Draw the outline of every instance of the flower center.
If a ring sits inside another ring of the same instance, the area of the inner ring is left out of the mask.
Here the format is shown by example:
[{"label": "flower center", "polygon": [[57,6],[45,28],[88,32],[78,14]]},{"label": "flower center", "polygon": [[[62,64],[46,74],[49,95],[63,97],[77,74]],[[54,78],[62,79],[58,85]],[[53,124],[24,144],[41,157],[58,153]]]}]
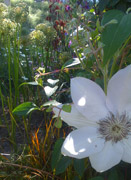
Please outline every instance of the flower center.
[{"label": "flower center", "polygon": [[125,138],[129,138],[127,136],[131,134],[131,119],[129,119],[129,117],[125,114],[114,116],[111,112],[110,115],[106,118],[102,120],[100,120],[98,124],[99,124],[99,132],[106,141],[110,141],[111,139],[111,141],[116,143],[121,140]]}]

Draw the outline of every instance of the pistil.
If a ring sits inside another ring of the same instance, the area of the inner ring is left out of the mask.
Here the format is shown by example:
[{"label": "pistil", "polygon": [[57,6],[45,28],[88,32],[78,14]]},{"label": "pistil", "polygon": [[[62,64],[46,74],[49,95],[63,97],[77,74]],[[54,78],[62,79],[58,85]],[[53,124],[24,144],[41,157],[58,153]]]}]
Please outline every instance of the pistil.
[{"label": "pistil", "polygon": [[106,118],[102,120],[101,120],[97,123],[99,124],[99,128],[98,130],[101,135],[101,137],[105,139],[107,141],[111,141],[115,143],[118,143],[116,142],[120,141],[125,138],[128,138],[128,134],[129,136],[131,133],[131,119],[129,119],[129,118],[126,114],[125,112],[124,114],[115,116],[111,113],[110,114],[107,118]]}]

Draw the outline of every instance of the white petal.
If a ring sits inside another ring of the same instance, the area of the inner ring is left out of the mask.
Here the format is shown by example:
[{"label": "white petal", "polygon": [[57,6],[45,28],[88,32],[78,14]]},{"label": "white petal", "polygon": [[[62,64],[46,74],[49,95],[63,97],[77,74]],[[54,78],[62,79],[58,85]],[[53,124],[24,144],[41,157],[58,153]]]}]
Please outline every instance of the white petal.
[{"label": "white petal", "polygon": [[123,149],[120,143],[111,144],[113,143],[109,141],[110,142],[106,142],[105,145],[104,149],[102,151],[90,156],[89,158],[92,166],[97,172],[102,172],[107,170],[111,168],[120,162],[122,158],[123,153]]},{"label": "white petal", "polygon": [[104,140],[100,138],[98,138],[97,129],[93,127],[86,127],[75,130],[68,135],[64,142],[61,150],[62,154],[79,159],[87,157],[90,155],[101,151],[104,146]]},{"label": "white petal", "polygon": [[[121,70],[118,71],[110,80],[108,84],[107,91],[107,105],[109,108],[108,104],[113,105],[113,109],[117,112],[122,113],[126,110],[127,106],[128,108],[130,107],[131,109],[131,65],[130,65],[125,68]],[[111,109],[110,109],[111,111],[113,110]]]},{"label": "white petal", "polygon": [[[81,114],[79,113],[77,109],[76,109],[74,105],[72,105],[71,112],[69,113],[62,110],[61,111],[61,113],[60,110],[61,109],[57,109],[59,108],[62,108],[62,104],[60,104],[56,109],[54,106],[53,110],[57,117],[59,114],[61,118],[61,119],[69,125],[74,127],[79,128],[84,127],[89,125],[92,126],[97,126],[96,123],[91,122],[86,119],[88,118],[86,118]],[[60,114],[58,113],[60,112]]]},{"label": "white petal", "polygon": [[124,153],[122,159],[124,161],[128,163],[131,163],[131,135],[128,139],[124,139],[123,142]]},{"label": "white petal", "polygon": [[74,104],[79,112],[81,113],[91,121],[97,121],[100,119],[102,119],[107,116],[108,112],[107,107],[106,109],[105,95],[102,89],[94,82],[88,79],[80,77],[76,77],[71,80],[71,94]]}]

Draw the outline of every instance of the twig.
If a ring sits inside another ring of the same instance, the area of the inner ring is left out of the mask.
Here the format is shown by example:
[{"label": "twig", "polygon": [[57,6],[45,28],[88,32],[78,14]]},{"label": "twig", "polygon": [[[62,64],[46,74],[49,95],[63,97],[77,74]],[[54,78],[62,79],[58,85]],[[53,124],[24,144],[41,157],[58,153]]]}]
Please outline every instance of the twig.
[{"label": "twig", "polygon": [[34,168],[27,166],[20,165],[12,163],[0,162],[0,164],[7,165],[8,166],[12,166],[25,169],[29,169],[40,173],[41,174],[45,174],[49,176],[50,178],[54,179],[54,177],[58,179],[59,180],[63,180],[61,178],[48,172]]}]

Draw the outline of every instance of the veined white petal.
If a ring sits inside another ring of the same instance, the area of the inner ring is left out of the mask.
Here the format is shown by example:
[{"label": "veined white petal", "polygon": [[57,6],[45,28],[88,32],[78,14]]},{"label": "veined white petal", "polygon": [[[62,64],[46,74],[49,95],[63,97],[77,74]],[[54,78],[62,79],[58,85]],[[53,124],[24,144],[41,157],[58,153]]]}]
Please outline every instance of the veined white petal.
[{"label": "veined white petal", "polygon": [[97,129],[93,127],[85,127],[83,128],[82,128],[75,130],[68,135],[64,142],[61,150],[62,154],[72,157],[74,157],[78,159],[84,158],[90,156],[92,154],[99,152],[103,149],[104,145],[104,139],[99,138],[97,133]]},{"label": "veined white petal", "polygon": [[[87,118],[86,118],[81,114],[79,113],[77,109],[76,109],[74,105],[72,105],[71,110],[71,112],[69,113],[62,110],[61,111],[61,113],[60,110],[61,109],[57,109],[60,108],[62,108],[63,104],[60,104],[58,107],[59,108],[56,107],[54,107],[53,110],[57,117],[59,114],[61,118],[61,119],[69,125],[74,127],[79,128],[84,127],[89,125],[90,126],[96,126],[98,125],[94,122],[88,121]],[[60,112],[60,114],[58,113]]]},{"label": "veined white petal", "polygon": [[95,122],[99,120],[100,119],[102,119],[108,115],[108,109],[106,108],[106,104],[105,100],[106,98],[104,93],[102,89],[101,89],[99,85],[98,85],[94,82],[88,79],[81,77],[76,77],[71,80],[71,93],[72,99],[74,103],[74,104],[79,112],[85,116],[85,117],[91,121],[95,121]]},{"label": "veined white petal", "polygon": [[98,172],[103,172],[111,168],[120,162],[122,158],[123,153],[123,149],[120,143],[114,143],[113,145],[111,141],[109,141],[105,143],[105,146],[102,151],[90,156],[89,157],[92,167]]},{"label": "veined white petal", "polygon": [[131,104],[129,105],[124,108],[125,110],[125,112],[129,118],[130,122],[131,120]]},{"label": "veined white petal", "polygon": [[124,162],[131,163],[131,135],[128,139],[124,139],[123,142],[124,153],[122,159]]},{"label": "veined white petal", "polygon": [[131,65],[130,65],[125,68],[118,71],[110,80],[108,84],[107,91],[107,104],[108,108],[110,108],[112,104],[112,108],[110,109],[112,112],[112,109],[121,114],[121,113],[125,112],[127,107],[130,106],[131,108]]}]

